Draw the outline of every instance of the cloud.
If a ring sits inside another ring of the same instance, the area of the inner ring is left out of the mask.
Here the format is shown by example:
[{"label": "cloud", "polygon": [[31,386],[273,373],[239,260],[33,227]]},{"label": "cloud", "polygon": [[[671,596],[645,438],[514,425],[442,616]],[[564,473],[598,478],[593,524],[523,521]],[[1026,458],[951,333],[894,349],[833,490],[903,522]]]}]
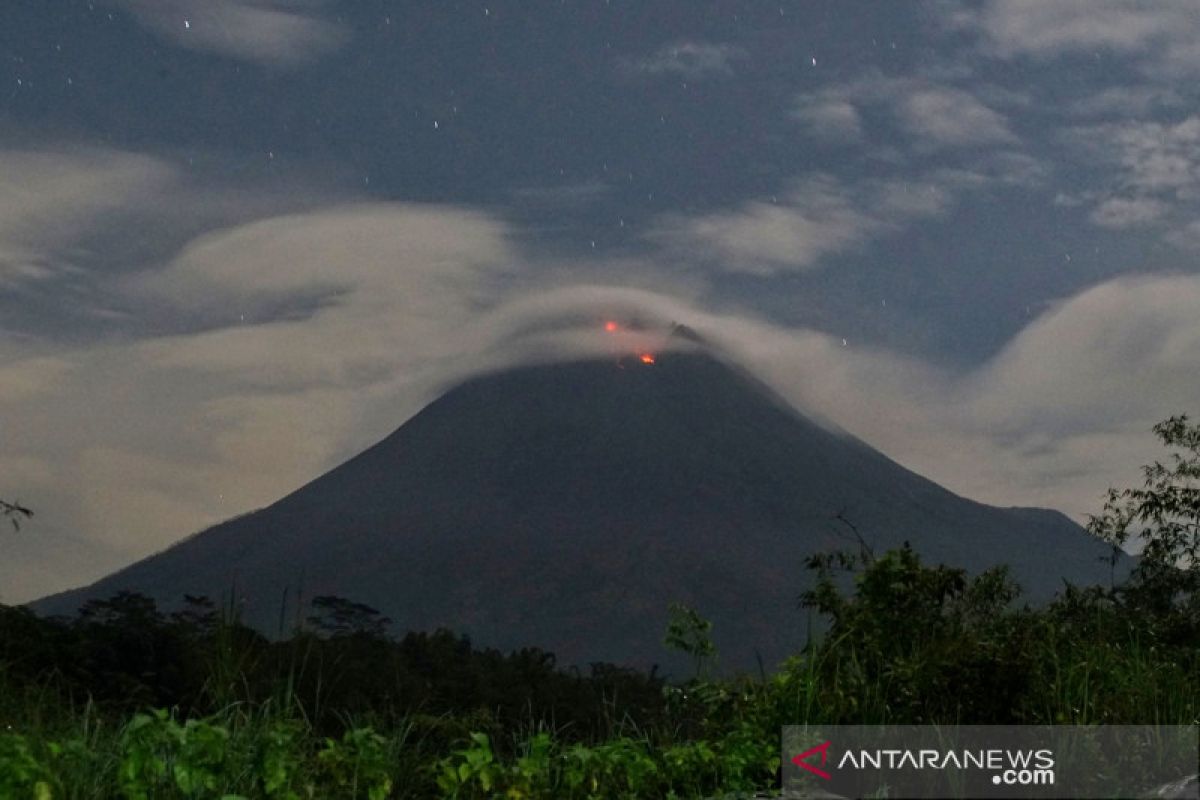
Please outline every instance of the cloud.
[{"label": "cloud", "polygon": [[1144,226],[1163,217],[1167,211],[1167,204],[1152,198],[1125,198],[1114,197],[1105,200],[1096,207],[1089,217],[1096,224],[1106,228],[1121,229]]},{"label": "cloud", "polygon": [[899,116],[906,129],[920,141],[955,147],[1014,143],[1016,139],[1003,116],[985,105],[972,95],[962,90],[950,88],[928,88],[912,92],[899,103]]},{"label": "cloud", "polygon": [[1070,103],[1067,108],[1068,113],[1081,117],[1118,117],[1126,119],[1146,116],[1167,109],[1174,109],[1184,105],[1184,99],[1171,88],[1152,86],[1117,86],[1104,89]]},{"label": "cloud", "polygon": [[1045,185],[1051,174],[1051,166],[1026,153],[1016,151],[998,150],[974,157],[962,167],[944,167],[936,170],[931,174],[935,179],[949,187],[959,189],[982,189],[994,186],[1030,188],[1039,188]]},{"label": "cloud", "polygon": [[594,179],[570,183],[519,187],[511,192],[514,199],[525,205],[539,207],[576,207],[588,205],[612,193],[613,185]]},{"label": "cloud", "polygon": [[1087,431],[1117,420],[1152,422],[1171,413],[1187,412],[1200,396],[1200,297],[1200,276],[1178,276],[1113,280],[1087,290],[1052,309],[1022,331],[971,385],[969,395],[979,414],[1001,426],[1035,430],[1042,433]]},{"label": "cloud", "polygon": [[1195,251],[1200,251],[1200,219],[1196,219],[1170,232],[1167,236],[1168,241],[1181,249]]},{"label": "cloud", "polygon": [[489,217],[459,208],[397,203],[355,203],[308,213],[273,217],[205,235],[188,244],[168,266],[147,276],[140,285],[166,293],[189,304],[222,305],[235,301],[251,308],[297,293],[331,290],[341,293],[340,305],[367,299],[375,303],[384,292],[389,300],[403,300],[412,294],[411,280],[424,280],[434,284],[457,283],[465,295],[469,279],[455,270],[508,257],[502,226]]},{"label": "cloud", "polygon": [[[17,540],[0,574],[6,593],[26,586],[28,598],[54,588],[30,579],[40,558],[56,564],[58,586],[82,581],[167,545],[189,530],[263,503],[305,481],[345,448],[363,444],[353,435],[375,391],[383,392],[394,423],[396,386],[428,386],[426,372],[446,379],[445,364],[460,356],[456,370],[467,369],[470,349],[460,336],[488,290],[487,269],[502,277],[509,261],[501,223],[458,209],[358,203],[329,205],[320,213],[284,213],[339,194],[290,182],[274,189],[210,183],[159,158],[62,144],[41,150],[0,150],[0,279],[9,285],[12,311],[0,329],[0,417],[10,420],[0,458],[1,496],[17,496],[38,510],[38,536]],[[59,343],[22,330],[19,308],[30,281],[58,277],[89,289],[85,294],[67,293],[72,315],[113,302],[121,309],[112,340],[90,328],[91,343]],[[81,530],[87,538],[68,558],[42,543],[72,541]],[[262,453],[289,454],[269,469],[243,469]],[[171,241],[190,240],[164,263]],[[109,263],[136,250],[129,263]]]},{"label": "cloud", "polygon": [[749,202],[734,210],[693,217],[670,217],[662,221],[652,236],[669,247],[687,254],[709,253],[709,257],[719,259],[725,269],[764,275],[783,270],[812,268],[825,256],[859,247],[878,230],[881,223],[857,208],[843,185],[829,176],[820,175],[798,182],[780,203]]},{"label": "cloud", "polygon": [[820,173],[794,180],[788,190],[768,201],[749,201],[731,209],[690,216],[671,214],[658,219],[648,236],[666,256],[694,267],[702,265],[726,271],[764,276],[817,269],[833,256],[862,250],[879,238],[898,232],[918,219],[940,216],[952,207],[959,192],[984,188],[993,181],[981,174],[945,174],[848,182]]},{"label": "cloud", "polygon": [[916,219],[939,216],[946,212],[955,202],[950,185],[927,179],[917,179],[909,181],[895,180],[872,183],[872,193],[871,208],[881,225],[895,224]]},{"label": "cloud", "polygon": [[797,94],[791,116],[803,124],[810,135],[820,139],[838,141],[858,141],[866,138],[862,118],[863,108],[882,110],[923,150],[934,148],[985,148],[997,145],[1012,145],[1018,142],[1005,116],[981,100],[977,93],[985,93],[1007,103],[1024,103],[1024,97],[988,86],[978,86],[972,91],[920,76],[900,77],[871,74],[854,80],[828,86],[817,92]]},{"label": "cloud", "polygon": [[321,0],[181,0],[113,0],[117,5],[126,9],[142,24],[158,35],[186,48],[282,68],[296,67],[338,48],[348,40],[349,32],[343,25],[323,19],[313,11],[323,4]]},{"label": "cloud", "polygon": [[[16,330],[86,330],[89,336],[98,337],[120,331],[183,328],[197,323],[187,315],[170,315],[142,307],[134,316],[117,284],[126,274],[161,261],[199,233],[231,224],[338,201],[342,190],[303,178],[280,179],[239,161],[240,179],[227,178],[229,161],[222,157],[202,159],[206,165],[185,170],[168,158],[85,146],[70,142],[47,142],[42,148],[5,148],[0,140],[0,299],[4,300],[4,325]],[[47,298],[53,298],[54,313],[36,310]]]},{"label": "cloud", "polygon": [[[463,209],[363,203],[257,221],[201,235],[168,263],[112,284],[131,309],[177,314],[199,322],[198,330],[73,346],[0,335],[0,414],[21,424],[7,433],[0,468],[10,489],[38,510],[39,537],[57,538],[79,530],[108,555],[91,566],[92,571],[144,556],[205,525],[272,501],[366,444],[415,410],[436,386],[479,366],[481,344],[472,333],[473,320],[493,299],[513,260],[502,223]],[[87,565],[64,561],[60,581],[93,579]],[[363,423],[374,414],[385,429]],[[8,587],[6,566],[0,579]]]},{"label": "cloud", "polygon": [[803,123],[810,134],[816,138],[832,142],[855,143],[863,139],[863,130],[861,116],[853,102],[835,97],[822,97],[818,95],[801,95],[796,102],[796,107],[792,113],[793,118]]},{"label": "cloud", "polygon": [[483,215],[460,209],[398,204],[359,204],[304,214],[281,216],[211,233],[190,244],[165,268],[138,278],[130,288],[151,302],[167,302],[210,321],[211,331],[145,343],[138,354],[154,364],[226,373],[244,383],[280,386],[355,385],[375,381],[407,365],[453,350],[462,325],[491,294],[514,260],[501,224]]},{"label": "cloud", "polygon": [[748,56],[743,49],[737,46],[696,41],[681,41],[661,47],[651,55],[638,58],[624,58],[618,63],[621,71],[630,75],[647,75],[654,76],[671,75],[692,80],[713,76],[728,76],[734,74],[734,63],[744,59]]},{"label": "cloud", "polygon": [[1149,428],[1172,413],[1195,413],[1200,380],[1200,276],[1158,276],[1102,283],[1066,300],[1039,316],[989,361],[960,373],[884,351],[843,347],[829,336],[736,319],[715,320],[713,332],[700,323],[701,332],[718,340],[801,407],[846,428],[910,468],[966,496],[999,505],[1034,504],[1060,509],[1079,518],[1098,511],[1105,488],[1139,483],[1138,465],[1162,456]]},{"label": "cloud", "polygon": [[53,277],[70,268],[77,257],[76,249],[82,240],[134,206],[142,205],[160,194],[174,179],[174,172],[166,163],[150,157],[96,149],[80,149],[70,152],[47,150],[0,150],[0,286]]},{"label": "cloud", "polygon": [[1190,0],[1161,0],[1152,4],[1131,0],[1058,0],[1051,2],[1036,0],[991,0],[976,14],[958,15],[981,34],[990,53],[1003,58],[1022,56],[1044,59],[1069,54],[1091,54],[1099,50],[1137,58],[1146,71],[1164,76],[1193,75],[1200,66],[1200,21]]},{"label": "cloud", "polygon": [[1189,3],[1164,2],[1149,4],[1112,0],[1060,0],[1054,3],[1045,3],[1038,0],[1007,0],[988,3],[977,21],[999,53],[1056,54],[1065,51],[1104,48],[1125,52],[1139,51],[1170,35],[1172,27],[1180,22],[1178,12],[1191,7]]},{"label": "cloud", "polygon": [[1097,204],[1091,215],[1092,221],[1102,226],[1120,228],[1157,223],[1172,224],[1180,214],[1195,208],[1200,200],[1200,116],[1193,116],[1174,124],[1140,121],[1077,127],[1066,132],[1064,138],[1077,157],[1088,157],[1111,174],[1104,187],[1090,192],[1083,199],[1093,199]]},{"label": "cloud", "polygon": [[61,358],[50,356],[26,356],[8,363],[0,362],[0,404],[34,400],[62,385],[71,367],[70,362]]},{"label": "cloud", "polygon": [[1130,188],[1148,192],[1165,192],[1192,197],[1200,177],[1200,116],[1193,116],[1174,125],[1151,122],[1140,122],[1104,127],[1097,131],[1114,148],[1116,160],[1123,171],[1121,179]]}]

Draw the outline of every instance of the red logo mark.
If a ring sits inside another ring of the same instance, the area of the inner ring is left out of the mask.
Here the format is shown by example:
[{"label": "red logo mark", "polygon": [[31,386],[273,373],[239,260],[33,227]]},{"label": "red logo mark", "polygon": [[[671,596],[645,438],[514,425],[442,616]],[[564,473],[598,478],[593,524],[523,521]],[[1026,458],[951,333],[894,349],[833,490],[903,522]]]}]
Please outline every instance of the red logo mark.
[{"label": "red logo mark", "polygon": [[831,741],[827,741],[819,745],[813,747],[798,755],[794,756],[791,760],[793,764],[814,774],[826,780],[831,780],[830,774],[806,762],[806,759],[818,753],[820,754],[820,765],[825,766],[828,756],[828,750],[831,745]]}]

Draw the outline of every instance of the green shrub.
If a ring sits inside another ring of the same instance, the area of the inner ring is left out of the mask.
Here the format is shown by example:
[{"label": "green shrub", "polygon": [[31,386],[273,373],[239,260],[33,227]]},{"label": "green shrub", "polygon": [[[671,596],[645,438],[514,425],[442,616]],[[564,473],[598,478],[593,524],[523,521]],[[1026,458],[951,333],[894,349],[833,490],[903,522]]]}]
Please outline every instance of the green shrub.
[{"label": "green shrub", "polygon": [[142,800],[175,790],[184,797],[203,797],[212,795],[225,784],[225,766],[230,735],[228,729],[203,720],[190,720],[181,725],[164,709],[147,714],[137,714],[126,726],[120,736],[119,784],[123,793],[132,800]]},{"label": "green shrub", "polygon": [[349,789],[351,798],[365,795],[369,800],[384,800],[392,790],[392,783],[386,739],[370,728],[348,729],[339,741],[328,737],[316,757],[322,769],[323,778],[329,788]]},{"label": "green shrub", "polygon": [[[0,733],[0,797],[27,797],[36,800],[50,800],[58,794],[59,784],[50,765],[35,756],[34,749],[24,735],[10,732]],[[52,756],[57,754],[59,747],[53,743],[47,743],[45,747]]]}]

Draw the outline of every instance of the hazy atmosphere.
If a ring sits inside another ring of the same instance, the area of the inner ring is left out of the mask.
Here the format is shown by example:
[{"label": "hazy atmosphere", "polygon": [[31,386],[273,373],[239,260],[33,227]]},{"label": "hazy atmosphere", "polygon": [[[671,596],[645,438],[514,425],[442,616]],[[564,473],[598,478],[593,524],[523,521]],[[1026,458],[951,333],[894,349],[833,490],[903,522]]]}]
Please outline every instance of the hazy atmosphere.
[{"label": "hazy atmosphere", "polygon": [[[892,458],[960,494],[992,504],[1053,507],[1079,520],[1100,510],[1106,488],[1137,481],[1139,465],[1160,455],[1149,428],[1173,413],[1198,412],[1200,370],[1200,17],[1193,2],[820,3],[562,2],[391,3],[380,0],[6,0],[0,15],[0,496],[35,509],[29,524],[4,533],[0,601],[13,604],[91,581],[213,523],[270,503],[387,435],[446,387],[483,369],[581,354],[652,348],[673,321],[689,325],[807,412],[849,430]],[[617,319],[632,332],[606,336],[604,321]]]}]

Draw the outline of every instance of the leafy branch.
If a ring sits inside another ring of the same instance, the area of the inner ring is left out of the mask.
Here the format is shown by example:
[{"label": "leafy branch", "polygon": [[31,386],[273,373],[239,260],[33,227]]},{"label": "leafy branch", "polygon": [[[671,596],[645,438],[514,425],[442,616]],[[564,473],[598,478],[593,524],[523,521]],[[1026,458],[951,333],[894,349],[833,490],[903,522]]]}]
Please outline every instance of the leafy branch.
[{"label": "leafy branch", "polygon": [[9,519],[14,529],[19,531],[21,521],[32,518],[33,514],[32,510],[22,505],[17,501],[7,501],[0,498],[0,516]]}]

